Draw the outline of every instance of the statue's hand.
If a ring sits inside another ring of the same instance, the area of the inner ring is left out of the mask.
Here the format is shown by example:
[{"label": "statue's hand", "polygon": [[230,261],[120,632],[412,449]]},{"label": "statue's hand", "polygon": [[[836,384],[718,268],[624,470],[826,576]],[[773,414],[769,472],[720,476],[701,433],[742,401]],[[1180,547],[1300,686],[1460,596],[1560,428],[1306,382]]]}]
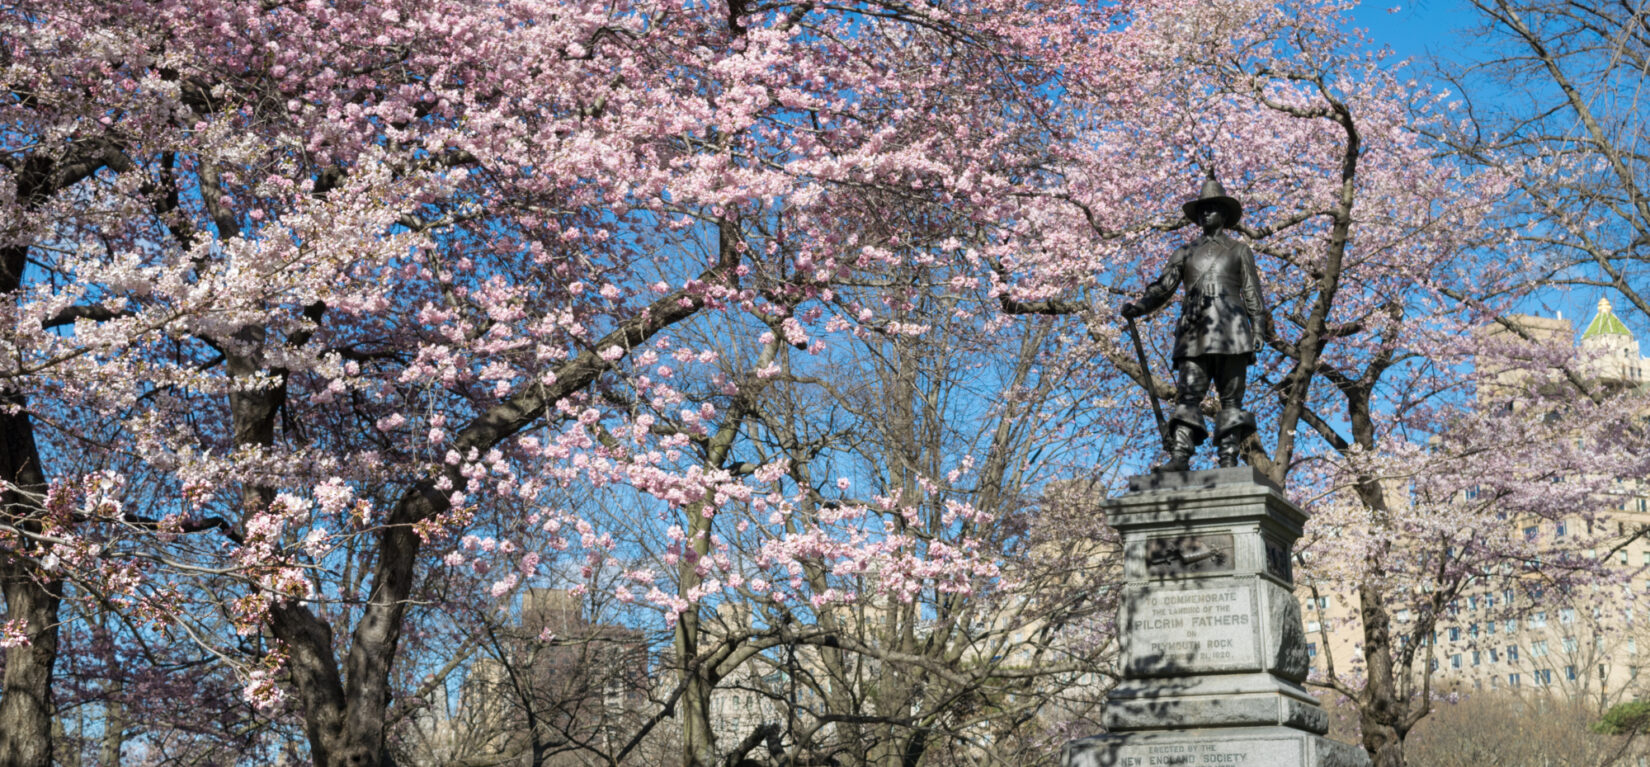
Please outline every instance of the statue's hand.
[{"label": "statue's hand", "polygon": [[1120,313],[1122,317],[1131,319],[1145,315],[1145,310],[1140,305],[1134,302],[1127,302],[1121,306]]},{"label": "statue's hand", "polygon": [[1259,332],[1255,338],[1255,351],[1258,353],[1263,349],[1266,343],[1275,337],[1275,327],[1270,317],[1263,316],[1259,326]]}]

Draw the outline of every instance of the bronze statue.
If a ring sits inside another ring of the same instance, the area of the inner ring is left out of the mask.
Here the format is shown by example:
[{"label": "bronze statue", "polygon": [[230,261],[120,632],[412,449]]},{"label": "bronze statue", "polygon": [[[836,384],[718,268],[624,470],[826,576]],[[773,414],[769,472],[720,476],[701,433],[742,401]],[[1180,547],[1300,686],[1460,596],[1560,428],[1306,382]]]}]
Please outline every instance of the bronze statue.
[{"label": "bronze statue", "polygon": [[1186,284],[1172,357],[1177,369],[1176,408],[1167,421],[1165,439],[1170,458],[1153,471],[1185,471],[1196,447],[1208,434],[1199,406],[1212,380],[1222,406],[1216,417],[1215,442],[1220,467],[1237,467],[1240,443],[1255,430],[1254,416],[1242,408],[1247,369],[1264,338],[1272,337],[1272,324],[1250,247],[1229,237],[1223,230],[1235,227],[1243,212],[1240,202],[1228,196],[1211,172],[1198,197],[1182,206],[1187,218],[1203,228],[1203,236],[1177,249],[1156,281],[1149,285],[1140,299],[1123,305],[1121,315],[1130,319],[1151,313],[1169,301],[1180,283]]}]

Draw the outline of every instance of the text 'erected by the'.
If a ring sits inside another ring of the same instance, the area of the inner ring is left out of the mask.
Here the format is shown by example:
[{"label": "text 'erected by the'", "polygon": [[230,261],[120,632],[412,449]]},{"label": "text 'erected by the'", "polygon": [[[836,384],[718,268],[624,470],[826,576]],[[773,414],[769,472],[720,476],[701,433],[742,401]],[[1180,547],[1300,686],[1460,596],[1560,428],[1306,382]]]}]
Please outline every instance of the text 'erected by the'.
[{"label": "text 'erected by the'", "polygon": [[1130,746],[1119,754],[1118,767],[1216,767],[1238,765],[1257,767],[1274,761],[1293,749],[1289,744],[1264,741],[1240,742],[1172,743]]}]

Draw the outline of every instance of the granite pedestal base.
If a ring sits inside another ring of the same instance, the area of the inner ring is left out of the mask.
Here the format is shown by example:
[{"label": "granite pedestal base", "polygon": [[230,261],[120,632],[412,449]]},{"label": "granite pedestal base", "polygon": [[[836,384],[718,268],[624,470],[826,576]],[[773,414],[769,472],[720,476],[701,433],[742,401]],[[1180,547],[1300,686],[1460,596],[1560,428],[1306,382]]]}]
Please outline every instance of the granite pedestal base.
[{"label": "granite pedestal base", "polygon": [[1298,684],[1266,674],[1236,674],[1176,679],[1124,680],[1109,692],[1103,721],[1108,731],[1185,729],[1195,727],[1261,725],[1279,725],[1297,728],[1315,734],[1324,734],[1328,728],[1327,713],[1310,693]]},{"label": "granite pedestal base", "polygon": [[1158,473],[1130,478],[1130,492],[1104,502],[1107,521],[1123,535],[1125,581],[1118,623],[1120,682],[1109,692],[1103,720],[1109,733],[1068,743],[1062,755],[1066,767],[1368,767],[1363,749],[1327,739],[1328,715],[1304,686],[1309,670],[1307,643],[1294,587],[1290,553],[1307,517],[1258,472],[1246,468]]},{"label": "granite pedestal base", "polygon": [[1100,735],[1069,742],[1064,748],[1062,763],[1068,767],[1367,767],[1369,760],[1362,748],[1288,727],[1270,726],[1158,732],[1134,732]]}]

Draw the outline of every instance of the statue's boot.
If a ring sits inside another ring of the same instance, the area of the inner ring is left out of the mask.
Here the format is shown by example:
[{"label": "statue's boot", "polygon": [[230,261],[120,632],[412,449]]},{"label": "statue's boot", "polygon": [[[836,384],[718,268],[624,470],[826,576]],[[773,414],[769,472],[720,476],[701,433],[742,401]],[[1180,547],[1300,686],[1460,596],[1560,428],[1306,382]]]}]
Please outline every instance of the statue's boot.
[{"label": "statue's boot", "polygon": [[1217,458],[1219,466],[1223,468],[1236,468],[1239,464],[1241,442],[1255,431],[1255,422],[1252,414],[1236,408],[1228,408],[1220,411],[1216,419],[1216,429],[1215,442],[1217,449]]},{"label": "statue's boot", "polygon": [[1234,468],[1238,466],[1240,457],[1239,440],[1231,435],[1226,435],[1217,442],[1217,453],[1218,465],[1222,468]]},{"label": "statue's boot", "polygon": [[1169,450],[1169,459],[1161,464],[1152,467],[1152,472],[1178,472],[1187,471],[1189,467],[1189,459],[1195,449],[1198,440],[1193,427],[1179,422],[1171,422],[1171,438]]}]

